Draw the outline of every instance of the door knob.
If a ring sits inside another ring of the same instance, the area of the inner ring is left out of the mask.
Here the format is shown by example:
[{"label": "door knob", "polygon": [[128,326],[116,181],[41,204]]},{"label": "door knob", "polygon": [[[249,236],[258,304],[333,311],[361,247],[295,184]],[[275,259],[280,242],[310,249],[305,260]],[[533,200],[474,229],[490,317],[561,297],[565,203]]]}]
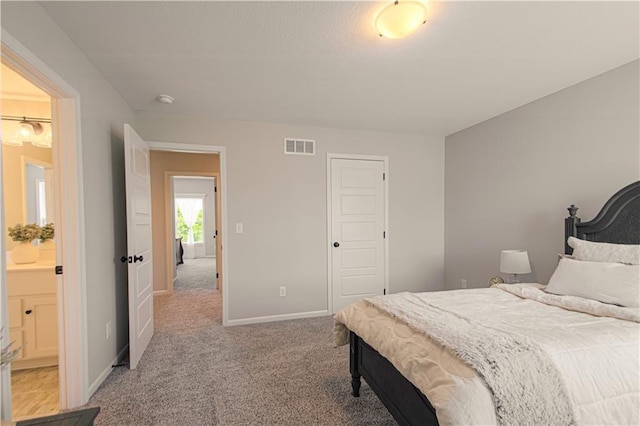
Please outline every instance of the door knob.
[{"label": "door knob", "polygon": [[142,255],[140,256],[135,256],[134,254],[134,263],[138,261],[142,262],[143,261],[143,257]]},{"label": "door knob", "polygon": [[122,256],[120,259],[122,263],[133,263],[133,258],[130,256]]},{"label": "door knob", "polygon": [[32,313],[32,310],[30,309],[28,310],[26,310],[25,313],[26,314],[28,315]]},{"label": "door knob", "polygon": [[341,245],[337,242],[335,242],[334,241],[333,246],[337,248],[338,247]]}]

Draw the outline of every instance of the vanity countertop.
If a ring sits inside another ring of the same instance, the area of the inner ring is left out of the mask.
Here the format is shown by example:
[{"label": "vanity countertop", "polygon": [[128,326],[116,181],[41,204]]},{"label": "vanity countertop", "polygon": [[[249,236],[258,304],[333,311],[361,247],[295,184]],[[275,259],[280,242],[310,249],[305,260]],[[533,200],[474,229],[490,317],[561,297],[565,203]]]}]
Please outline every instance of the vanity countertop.
[{"label": "vanity countertop", "polygon": [[55,262],[35,262],[37,263],[23,264],[19,264],[7,263],[6,267],[8,271],[31,271],[38,270],[55,269]]}]

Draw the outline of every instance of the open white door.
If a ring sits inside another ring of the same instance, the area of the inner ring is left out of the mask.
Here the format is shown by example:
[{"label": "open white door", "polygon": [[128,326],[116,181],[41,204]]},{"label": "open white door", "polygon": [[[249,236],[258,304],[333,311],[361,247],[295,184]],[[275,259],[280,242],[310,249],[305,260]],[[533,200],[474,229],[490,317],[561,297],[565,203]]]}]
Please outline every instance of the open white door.
[{"label": "open white door", "polygon": [[149,147],[140,137],[130,125],[124,124],[124,130],[127,230],[128,291],[129,319],[129,337],[130,369],[135,369],[153,335],[154,330],[153,317],[152,241],[151,222],[151,203]]}]

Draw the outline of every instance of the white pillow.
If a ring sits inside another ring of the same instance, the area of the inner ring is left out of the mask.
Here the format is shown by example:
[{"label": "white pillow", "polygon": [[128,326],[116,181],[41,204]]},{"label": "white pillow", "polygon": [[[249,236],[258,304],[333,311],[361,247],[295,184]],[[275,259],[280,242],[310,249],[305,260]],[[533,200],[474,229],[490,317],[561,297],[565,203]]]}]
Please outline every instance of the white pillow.
[{"label": "white pillow", "polygon": [[640,265],[629,265],[617,263],[582,261],[562,258],[559,263],[546,288],[547,292],[560,295],[576,296],[626,307],[640,307]]},{"label": "white pillow", "polygon": [[595,262],[608,262],[623,263],[635,265],[640,264],[640,245],[620,244],[614,244],[588,241],[579,239],[574,237],[568,237],[568,245],[574,249],[573,256],[575,259]]}]

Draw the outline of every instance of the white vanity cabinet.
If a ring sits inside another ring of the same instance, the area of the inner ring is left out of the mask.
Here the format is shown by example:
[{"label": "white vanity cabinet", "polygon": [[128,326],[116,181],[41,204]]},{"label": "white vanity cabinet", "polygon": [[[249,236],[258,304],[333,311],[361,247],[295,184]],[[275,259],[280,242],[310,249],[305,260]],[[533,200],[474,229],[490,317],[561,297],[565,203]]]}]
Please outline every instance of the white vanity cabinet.
[{"label": "white vanity cabinet", "polygon": [[58,324],[56,290],[56,278],[53,264],[46,264],[36,263],[25,265],[7,265],[8,308],[9,318],[9,332],[11,341],[15,341],[14,347],[22,347],[21,355],[12,364],[12,370],[58,365]]}]

